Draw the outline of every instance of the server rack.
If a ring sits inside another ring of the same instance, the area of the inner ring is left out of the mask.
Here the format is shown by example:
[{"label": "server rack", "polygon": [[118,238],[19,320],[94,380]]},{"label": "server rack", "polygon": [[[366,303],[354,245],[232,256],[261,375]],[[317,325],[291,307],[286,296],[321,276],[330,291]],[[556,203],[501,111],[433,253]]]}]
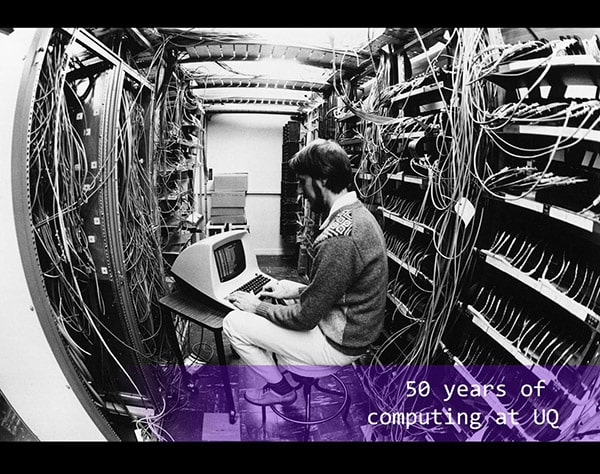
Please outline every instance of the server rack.
[{"label": "server rack", "polygon": [[169,381],[180,375],[167,340],[167,332],[173,328],[162,319],[157,301],[164,293],[164,277],[160,254],[156,198],[151,178],[153,174],[152,152],[153,86],[83,29],[58,29],[38,30],[31,49],[32,70],[25,69],[19,97],[13,152],[13,197],[16,219],[15,224],[28,284],[40,322],[64,373],[84,408],[108,439],[133,438],[135,429],[143,424],[129,424],[127,420],[142,420],[146,427],[167,402]]},{"label": "server rack", "polygon": [[[358,369],[375,409],[388,412],[448,410],[440,386],[520,386],[547,383],[543,396],[530,398],[512,394],[504,398],[491,394],[459,401],[451,407],[466,414],[483,414],[484,423],[465,427],[452,422],[442,426],[384,427],[384,439],[457,440],[560,440],[577,438],[580,427],[597,417],[594,398],[597,394],[598,334],[596,268],[588,259],[597,244],[598,220],[593,211],[599,190],[595,158],[595,103],[581,104],[597,96],[597,56],[584,58],[584,46],[595,51],[597,36],[583,42],[563,32],[551,44],[545,41],[504,44],[502,37],[520,34],[513,31],[454,29],[437,53],[422,52],[426,42],[415,42],[421,54],[399,49],[389,65],[380,57],[379,71],[359,105],[348,96],[341,97],[337,137],[355,162],[355,184],[361,198],[377,216],[386,236],[390,266],[386,327],[373,356],[374,363]],[[569,106],[564,92],[578,90],[585,96],[569,98],[579,107],[579,122],[543,124],[543,116]],[[438,386],[429,397],[406,397],[411,380]],[[538,423],[535,416],[554,410],[562,415],[559,428]],[[516,423],[494,424],[491,419],[516,407]],[[476,51],[471,35],[479,35],[491,56]],[[542,123],[526,122],[537,106]],[[563,152],[550,156],[559,141]],[[555,52],[569,44],[566,54]],[[473,56],[481,62],[468,64]],[[514,157],[528,150],[529,156]]]}]

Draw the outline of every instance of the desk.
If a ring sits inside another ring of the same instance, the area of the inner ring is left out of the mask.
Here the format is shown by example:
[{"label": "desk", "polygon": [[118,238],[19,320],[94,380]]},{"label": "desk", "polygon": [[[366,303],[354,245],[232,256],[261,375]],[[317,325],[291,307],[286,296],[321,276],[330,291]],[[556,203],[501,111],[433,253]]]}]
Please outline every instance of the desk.
[{"label": "desk", "polygon": [[[189,321],[213,332],[222,377],[228,406],[231,424],[235,423],[236,413],[230,381],[228,369],[223,342],[222,333],[223,321],[224,317],[230,310],[216,304],[212,305],[181,291],[177,291],[165,296],[159,300],[161,307]],[[187,373],[183,367],[184,372]]]}]

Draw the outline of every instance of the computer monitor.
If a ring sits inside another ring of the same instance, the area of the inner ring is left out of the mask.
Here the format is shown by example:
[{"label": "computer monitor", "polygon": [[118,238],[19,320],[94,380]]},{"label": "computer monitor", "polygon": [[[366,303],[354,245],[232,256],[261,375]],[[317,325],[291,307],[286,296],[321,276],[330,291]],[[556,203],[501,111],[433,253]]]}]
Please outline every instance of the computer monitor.
[{"label": "computer monitor", "polygon": [[241,289],[250,292],[253,288],[256,293],[272,278],[259,269],[255,253],[250,243],[250,234],[245,230],[234,230],[213,235],[191,245],[182,251],[173,263],[171,271],[178,284],[186,290],[196,292],[209,298],[231,309],[236,309],[226,298],[231,292]]}]

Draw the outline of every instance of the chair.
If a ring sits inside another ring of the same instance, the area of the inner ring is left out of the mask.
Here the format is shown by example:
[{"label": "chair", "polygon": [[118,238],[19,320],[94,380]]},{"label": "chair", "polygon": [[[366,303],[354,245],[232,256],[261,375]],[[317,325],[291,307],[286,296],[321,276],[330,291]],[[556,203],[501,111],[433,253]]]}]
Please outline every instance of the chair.
[{"label": "chair", "polygon": [[[323,369],[318,377],[309,377],[297,374],[289,370],[284,371],[284,376],[287,372],[297,384],[294,388],[296,390],[302,389],[304,404],[304,413],[303,419],[293,417],[285,413],[274,405],[270,405],[271,410],[280,417],[287,421],[305,426],[304,441],[308,441],[310,436],[310,430],[311,426],[328,422],[341,414],[345,424],[348,424],[347,419],[351,402],[351,398],[348,389],[340,377],[336,373],[341,369],[341,367]],[[334,412],[321,418],[314,418],[311,404],[313,391],[315,391],[339,397],[339,405]],[[331,377],[339,387],[341,391],[329,389],[319,384],[320,380]],[[265,433],[266,427],[266,406],[261,406],[262,410],[263,435]]]}]

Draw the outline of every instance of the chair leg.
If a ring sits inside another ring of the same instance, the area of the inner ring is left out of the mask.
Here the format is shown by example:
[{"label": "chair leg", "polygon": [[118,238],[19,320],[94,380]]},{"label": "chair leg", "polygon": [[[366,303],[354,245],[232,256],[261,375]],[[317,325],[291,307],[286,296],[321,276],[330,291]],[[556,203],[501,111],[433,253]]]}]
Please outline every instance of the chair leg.
[{"label": "chair leg", "polygon": [[[345,396],[346,398],[341,414],[343,420],[346,425],[348,424],[347,419],[349,413],[349,409],[351,404],[351,398],[347,390],[343,391],[333,390],[319,385],[319,379],[315,383],[315,389],[323,393],[331,394],[332,395]],[[340,384],[341,382],[339,379],[338,381]]]},{"label": "chair leg", "polygon": [[305,407],[305,420],[307,423],[305,427],[304,440],[305,442],[309,440],[310,432],[310,424],[308,424],[311,419],[311,395],[312,383],[308,382],[304,384],[303,389],[306,406]]},{"label": "chair leg", "polygon": [[342,419],[345,424],[348,425],[348,421],[347,419],[349,414],[349,410],[351,405],[351,399],[350,395],[348,395],[345,406],[344,407],[342,413]]},{"label": "chair leg", "polygon": [[[310,432],[311,426],[327,422],[342,414],[344,424],[349,425],[347,420],[351,403],[350,396],[346,387],[339,377],[333,376],[337,383],[342,387],[342,391],[337,391],[322,387],[318,384],[319,378],[313,378],[301,377],[292,373],[292,378],[300,383],[295,388],[296,390],[302,387],[305,406],[304,420],[292,418],[280,411],[273,404],[271,407],[272,411],[285,420],[290,422],[304,425],[304,441],[308,441],[310,437]],[[343,397],[342,405],[338,405],[335,412],[318,420],[312,420],[311,415],[312,395],[313,385],[314,389],[322,392]]]},{"label": "chair leg", "polygon": [[337,395],[342,396],[344,395],[344,392],[339,391],[330,389],[325,387],[320,386],[317,381],[315,384],[316,391],[317,390],[321,392],[333,395]]},{"label": "chair leg", "polygon": [[266,440],[266,406],[263,405],[261,408],[262,408],[262,426],[263,436],[263,440]]}]

